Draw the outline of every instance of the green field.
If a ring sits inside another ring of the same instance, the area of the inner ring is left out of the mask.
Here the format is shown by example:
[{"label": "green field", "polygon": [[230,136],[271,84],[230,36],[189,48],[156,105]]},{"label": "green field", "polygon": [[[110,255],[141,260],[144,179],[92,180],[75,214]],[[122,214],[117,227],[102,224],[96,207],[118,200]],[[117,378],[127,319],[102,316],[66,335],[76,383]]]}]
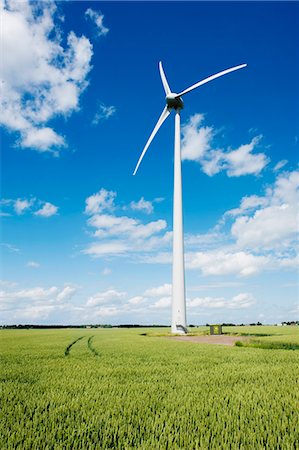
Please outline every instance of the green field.
[{"label": "green field", "polygon": [[[171,449],[272,449],[299,449],[299,350],[211,345],[176,341],[162,337],[151,337],[152,329],[66,329],[62,330],[0,330],[1,363],[0,368],[1,393],[0,450],[17,449],[142,449],[146,450]],[[299,343],[298,327],[233,327],[224,329],[225,332],[256,334],[256,342],[282,342],[292,344],[294,349]]]}]

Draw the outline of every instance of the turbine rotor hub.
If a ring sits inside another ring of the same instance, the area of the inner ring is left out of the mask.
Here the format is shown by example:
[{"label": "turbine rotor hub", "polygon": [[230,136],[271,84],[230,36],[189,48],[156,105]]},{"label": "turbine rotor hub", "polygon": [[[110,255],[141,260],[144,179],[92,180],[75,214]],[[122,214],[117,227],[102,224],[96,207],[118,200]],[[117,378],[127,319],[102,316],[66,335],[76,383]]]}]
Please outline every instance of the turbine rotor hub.
[{"label": "turbine rotor hub", "polygon": [[166,103],[168,108],[177,110],[179,109],[183,109],[184,105],[182,98],[180,97],[175,93],[171,93],[166,96]]}]

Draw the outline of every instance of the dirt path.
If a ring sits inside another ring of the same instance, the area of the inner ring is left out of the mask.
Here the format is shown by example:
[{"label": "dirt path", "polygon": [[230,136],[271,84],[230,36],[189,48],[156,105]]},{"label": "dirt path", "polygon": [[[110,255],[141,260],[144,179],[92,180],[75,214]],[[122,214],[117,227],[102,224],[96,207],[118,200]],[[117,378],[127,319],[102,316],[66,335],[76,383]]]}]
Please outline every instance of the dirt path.
[{"label": "dirt path", "polygon": [[169,339],[172,339],[182,341],[187,341],[201,343],[210,344],[221,345],[232,346],[234,345],[236,341],[238,341],[246,339],[247,338],[243,336],[239,336],[217,335],[207,335],[205,336],[177,336],[169,337]]}]

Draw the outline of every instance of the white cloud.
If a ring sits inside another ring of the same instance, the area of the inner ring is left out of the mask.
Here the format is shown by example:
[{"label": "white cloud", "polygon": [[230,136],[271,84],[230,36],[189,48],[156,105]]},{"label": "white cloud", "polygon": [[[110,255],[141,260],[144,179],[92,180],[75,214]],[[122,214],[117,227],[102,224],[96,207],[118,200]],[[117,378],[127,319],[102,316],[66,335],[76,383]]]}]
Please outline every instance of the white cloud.
[{"label": "white cloud", "polygon": [[19,248],[12,244],[8,243],[0,243],[1,246],[7,249],[11,252],[19,252],[20,250]]},{"label": "white cloud", "polygon": [[142,262],[150,264],[171,264],[172,260],[172,253],[170,252],[160,252],[159,250],[159,252],[153,255],[144,255],[141,259]]},{"label": "white cloud", "polygon": [[11,300],[21,299],[42,300],[47,298],[51,298],[56,299],[56,297],[59,291],[57,287],[53,286],[53,287],[46,289],[48,288],[37,287],[29,289],[23,289],[19,291],[11,292],[5,292],[1,291],[0,294],[0,299],[13,299]]},{"label": "white cloud", "polygon": [[214,134],[213,127],[207,127],[201,126],[204,119],[204,114],[195,114],[189,118],[189,120],[186,124],[182,126],[182,160],[200,161],[205,155],[207,151],[211,149],[211,144]]},{"label": "white cloud", "polygon": [[88,247],[83,250],[83,253],[91,256],[95,258],[112,255],[112,256],[119,255],[117,256],[124,254],[129,251],[129,247],[128,246],[125,242],[119,241],[111,241],[113,242],[96,243],[96,242],[89,245],[88,246]]},{"label": "white cloud", "polygon": [[[242,198],[239,207],[225,212],[223,219],[216,227],[205,234],[186,234],[185,239],[185,258],[186,268],[190,270],[198,270],[203,276],[224,276],[235,275],[239,277],[245,277],[255,275],[266,270],[293,270],[296,264],[296,260],[294,240],[297,232],[298,221],[297,214],[299,210],[298,201],[299,171],[281,173],[272,186],[267,186],[264,195],[248,195]],[[96,239],[82,251],[93,257],[123,256],[142,263],[159,264],[171,264],[172,258],[171,248],[172,232],[167,231],[167,222],[161,219],[147,223],[124,215],[94,213],[87,221],[87,225],[96,229],[92,235]],[[160,297],[166,297],[170,293],[161,293]],[[113,208],[117,210],[118,206],[113,204]],[[149,292],[143,294],[150,297]]]},{"label": "white cloud", "polygon": [[257,302],[256,301],[253,296],[249,293],[241,293],[228,300],[222,297],[219,298],[207,297],[200,298],[198,297],[191,300],[188,300],[187,304],[188,308],[197,308],[220,309],[245,309],[250,307]]},{"label": "white cloud", "polygon": [[111,269],[106,267],[106,268],[103,269],[102,274],[102,275],[107,276],[111,274],[112,272],[112,270]]},{"label": "white cloud", "polygon": [[242,145],[235,150],[230,150],[226,151],[220,150],[213,150],[206,155],[206,158],[201,161],[203,170],[207,175],[212,176],[225,169],[229,177],[238,177],[244,175],[258,175],[268,163],[269,160],[264,153],[252,153],[255,148],[259,143],[261,139],[261,136],[257,136],[252,139],[250,143]]},{"label": "white cloud", "polygon": [[[299,191],[299,171],[280,173],[274,183],[266,187],[264,195],[249,195],[242,198],[239,207],[226,212],[216,227],[205,234],[186,234],[185,239],[185,258],[186,268],[190,270],[198,270],[205,276],[228,276],[234,274],[241,277],[256,275],[263,271],[294,270],[298,262],[296,254],[296,238],[298,233],[299,221],[298,213],[299,209],[298,195]],[[172,258],[171,251],[165,251],[160,247],[158,253],[144,255],[139,258],[142,262],[154,264],[171,264]],[[232,220],[230,227],[225,222]],[[222,231],[226,225],[226,231]]]},{"label": "white cloud", "polygon": [[104,318],[118,315],[119,314],[123,311],[118,308],[119,307],[111,306],[112,307],[106,306],[102,306],[104,307],[97,308],[96,311],[93,312],[93,318],[94,316],[97,317]]},{"label": "white cloud", "polygon": [[94,214],[99,213],[106,210],[111,211],[114,209],[114,201],[116,196],[116,192],[105,190],[107,189],[102,188],[100,191],[90,196],[86,199],[86,204],[85,213],[90,215]]},{"label": "white cloud", "polygon": [[30,209],[34,201],[33,199],[29,200],[25,199],[16,199],[18,200],[14,201],[14,209],[17,215],[19,215],[23,214],[25,210]]},{"label": "white cloud", "polygon": [[257,208],[257,207],[264,206],[267,204],[267,199],[263,197],[261,197],[254,195],[250,195],[252,196],[247,196],[242,198],[241,203],[239,208],[236,208],[228,211],[224,214],[227,215],[236,216],[242,214],[242,213],[250,211]]},{"label": "white cloud", "polygon": [[[141,253],[152,252],[165,246],[169,247],[173,233],[167,232],[161,235],[149,235],[149,230],[156,228],[149,224],[151,226],[142,228],[138,230],[139,235],[134,240],[134,232],[129,230],[128,230],[119,238],[112,236],[110,239],[109,229],[106,234],[104,233],[95,233],[95,237],[99,238],[99,242],[94,242],[88,245],[82,252],[95,258],[111,256],[118,256],[135,257]],[[146,262],[151,262],[149,255],[139,257],[139,260]]]},{"label": "white cloud", "polygon": [[123,235],[133,237],[136,239],[145,238],[149,237],[165,229],[167,225],[164,220],[159,220],[143,224],[139,221],[135,219],[132,219],[126,216],[98,215],[94,215],[88,220],[88,224],[96,228],[95,237],[119,236]]},{"label": "white cloud", "polygon": [[276,180],[274,187],[272,191],[270,190],[266,192],[266,193],[270,200],[270,204],[283,204],[281,203],[296,204],[296,206],[298,202],[299,188],[299,170],[295,170],[290,172],[285,172],[279,175]]},{"label": "white cloud", "polygon": [[52,314],[61,314],[62,311],[70,312],[76,310],[76,306],[66,302],[77,292],[77,288],[67,285],[62,288],[54,286],[48,288],[42,287],[36,287],[23,289],[15,291],[10,289],[0,291],[0,309],[6,319],[7,323],[27,322],[32,323],[37,321],[49,319]]},{"label": "white cloud", "polygon": [[161,298],[151,305],[148,307],[151,309],[162,309],[169,308],[171,304],[171,297],[163,297]]},{"label": "white cloud", "polygon": [[250,174],[255,175],[259,174],[269,161],[264,153],[253,153],[253,152],[261,140],[261,136],[254,137],[249,144],[245,144],[234,150],[229,149],[226,151],[219,149],[213,149],[212,146],[216,132],[213,127],[203,126],[204,115],[200,114],[194,114],[182,128],[182,160],[196,161],[201,165],[202,169],[207,175],[212,176],[224,170],[226,171],[229,177],[237,177]]},{"label": "white cloud", "polygon": [[[263,270],[293,270],[297,265],[296,246],[296,241],[299,225],[299,195],[299,171],[295,171],[280,173],[273,184],[267,186],[263,195],[250,195],[242,198],[239,207],[233,209],[226,212],[215,228],[218,239],[211,243],[210,247],[202,242],[201,252],[187,251],[186,256],[186,268],[199,268],[204,275],[217,275],[235,273],[241,276],[245,276],[257,273]],[[221,227],[226,226],[229,220],[233,220],[228,232],[220,233]],[[188,247],[194,250],[196,243],[196,236],[190,236],[194,245]],[[215,257],[215,265],[211,262]],[[223,243],[220,239],[223,234]],[[186,241],[191,240],[187,237]]]},{"label": "white cloud", "polygon": [[[13,199],[3,199],[0,203],[5,207],[9,209],[9,211],[14,211],[17,215],[21,215],[29,210],[35,215],[46,217],[49,217],[57,213],[58,207],[48,202],[44,202],[35,198],[27,199],[23,199],[19,198],[15,200]],[[43,206],[35,211],[33,210],[41,205]],[[9,213],[4,213],[7,215],[11,215],[11,212]]]},{"label": "white cloud", "polygon": [[[114,202],[116,196],[115,192],[105,190],[101,189],[98,193],[94,194],[86,199],[86,204],[85,213],[91,215],[87,221],[87,225],[94,228],[93,237],[98,240],[88,245],[82,252],[88,254],[94,257],[105,257],[109,255],[126,255],[143,252],[147,252],[159,247],[168,246],[172,236],[170,232],[166,231],[167,225],[166,221],[161,219],[145,223],[140,220],[123,215],[112,214],[110,212],[117,209],[117,207]],[[150,209],[149,204],[142,198],[138,203],[137,208]],[[128,210],[127,205],[118,209],[124,210]],[[103,213],[106,209],[110,214],[105,214]]]},{"label": "white cloud", "polygon": [[127,294],[124,292],[120,292],[113,289],[109,289],[109,290],[103,292],[99,292],[88,298],[87,303],[86,305],[89,306],[93,307],[104,304],[118,303],[120,301],[126,298]]},{"label": "white cloud", "polygon": [[288,160],[282,160],[278,162],[273,169],[274,172],[276,172],[283,168],[288,162]]},{"label": "white cloud", "polygon": [[258,136],[253,138],[251,142],[248,144],[241,145],[238,149],[227,152],[222,154],[222,165],[227,171],[228,176],[231,177],[251,174],[256,175],[260,173],[264,167],[268,164],[269,160],[264,153],[253,154],[252,152],[260,141],[262,136]]},{"label": "white cloud", "polygon": [[163,197],[158,197],[154,199],[153,202],[156,203],[160,203],[164,201],[166,199]]},{"label": "white cloud", "polygon": [[62,302],[66,300],[67,300],[71,299],[76,292],[77,292],[77,288],[70,286],[66,286],[57,296],[57,301]]},{"label": "white cloud", "polygon": [[88,8],[85,13],[85,16],[92,20],[96,26],[97,34],[97,36],[105,36],[109,31],[109,29],[108,28],[104,26],[103,22],[104,18],[104,16],[100,11],[96,11],[90,8]]},{"label": "white cloud", "polygon": [[[29,148],[34,148],[41,152],[46,152],[50,149],[54,147],[58,148],[66,145],[65,141],[63,137],[58,135],[54,130],[48,127],[41,128],[31,128],[24,131],[22,135],[21,146]],[[57,151],[53,151],[54,154],[57,155]]]},{"label": "white cloud", "polygon": [[34,213],[34,215],[42,217],[50,217],[56,214],[57,214],[58,208],[58,207],[48,202],[45,202],[43,206],[38,210]]},{"label": "white cloud", "polygon": [[59,301],[67,299],[77,291],[77,289],[71,286],[65,286],[64,288],[60,288],[53,286],[49,288],[39,287],[30,288],[17,291],[0,291],[0,301],[10,301],[23,300],[28,299],[33,301],[46,300]]},{"label": "white cloud", "polygon": [[[130,256],[140,253],[151,252],[163,246],[169,246],[171,238],[171,233],[166,232],[164,235],[152,236],[151,233],[155,233],[164,228],[158,224],[156,225],[151,223],[149,224],[136,226],[136,239],[134,239],[134,233],[133,229],[119,232],[123,233],[122,238],[113,237],[109,240],[109,235],[117,233],[115,230],[107,230],[107,234],[99,230],[98,229],[94,236],[102,240],[99,242],[94,242],[87,246],[83,251],[84,254],[87,254],[93,257],[120,256]],[[145,260],[148,257],[142,257],[144,262],[151,262]]]},{"label": "white cloud", "polygon": [[39,263],[35,261],[28,261],[26,265],[27,267],[34,268],[38,268],[40,267],[40,263]]},{"label": "white cloud", "polygon": [[227,235],[214,229],[204,234],[185,234],[184,240],[185,248],[187,249],[189,248],[194,250],[198,246],[201,250],[205,249],[214,248],[217,246],[220,246],[229,239]]},{"label": "white cloud", "polygon": [[102,120],[106,120],[113,116],[116,112],[116,110],[115,106],[107,106],[103,104],[100,104],[96,113],[92,121],[93,126],[94,125],[96,125]]},{"label": "white cloud", "polygon": [[256,210],[250,211],[242,206],[244,199],[241,202],[241,207],[235,210],[235,215],[242,214],[240,217],[237,217],[231,228],[232,236],[236,239],[238,246],[249,248],[269,248],[290,246],[290,242],[297,236],[299,220],[298,214],[299,208],[298,204],[299,184],[299,171],[282,173],[276,180],[273,188],[268,188],[264,197],[260,197],[260,201],[256,203]]},{"label": "white cloud", "polygon": [[242,251],[218,250],[212,250],[214,251],[202,252],[186,252],[186,267],[189,269],[200,269],[204,275],[224,275],[235,274],[241,276],[247,276],[255,274],[267,266],[269,262],[269,258],[262,256],[256,256],[250,253]]},{"label": "white cloud", "polygon": [[21,147],[29,147],[40,152],[48,151],[57,154],[58,149],[66,145],[64,138],[56,133],[54,129],[46,126],[48,121],[59,115],[67,116],[79,108],[79,97],[88,84],[86,78],[91,68],[92,46],[85,36],[77,37],[72,31],[68,34],[66,47],[62,45],[63,39],[59,27],[57,9],[54,2],[36,2],[7,0],[1,3],[2,29],[2,48],[3,62],[1,66],[2,97],[1,106],[1,122],[8,130],[20,133],[20,138],[18,142]]},{"label": "white cloud", "polygon": [[254,217],[244,216],[237,218],[231,229],[232,234],[236,239],[239,246],[250,248],[256,248],[261,247],[266,248],[274,245],[277,243],[281,247],[282,242],[289,238],[294,237],[298,231],[298,209],[294,208],[287,204],[277,205],[267,207],[255,212]]},{"label": "white cloud", "polygon": [[[127,293],[113,289],[109,289],[103,292],[99,292],[89,297],[86,303],[85,309],[87,309],[85,319],[97,317],[103,318],[113,316],[124,317],[124,314],[132,314],[140,311],[144,312],[147,308],[143,305],[147,299],[140,295],[129,297]],[[120,319],[120,322],[125,319]]]},{"label": "white cloud", "polygon": [[171,284],[165,283],[165,284],[155,287],[146,290],[143,295],[146,297],[153,298],[151,299],[161,297],[153,303],[149,305],[150,310],[151,309],[158,309],[156,310],[168,308],[171,304],[172,286]]},{"label": "white cloud", "polygon": [[143,295],[138,295],[131,297],[125,292],[112,288],[95,294],[90,296],[84,305],[76,306],[76,303],[69,302],[77,292],[78,289],[70,284],[67,284],[63,287],[35,287],[27,289],[13,290],[15,284],[2,282],[0,285],[8,289],[4,290],[0,290],[0,308],[7,323],[31,323],[46,320],[50,320],[55,323],[57,319],[61,323],[70,323],[75,318],[77,323],[97,320],[102,317],[114,317],[118,315],[121,324],[123,317],[131,317],[132,313],[143,314],[151,309],[147,303],[147,299]]},{"label": "white cloud", "polygon": [[293,257],[285,257],[285,256],[279,259],[278,260],[278,264],[283,268],[291,268],[298,269],[299,265],[299,255],[297,255]]},{"label": "white cloud", "polygon": [[228,307],[230,309],[240,309],[247,308],[251,306],[256,303],[256,301],[252,294],[248,293],[240,293],[232,298]]},{"label": "white cloud", "polygon": [[150,297],[158,297],[162,296],[163,297],[168,296],[172,294],[172,285],[166,283],[160,286],[147,289],[144,293],[144,295]]},{"label": "white cloud", "polygon": [[194,291],[198,291],[216,289],[224,289],[234,287],[239,287],[244,285],[245,283],[244,282],[236,281],[219,281],[205,284],[201,283],[200,285],[191,286],[187,287],[189,292]]},{"label": "white cloud", "polygon": [[148,214],[151,214],[153,211],[153,206],[152,202],[148,201],[146,201],[142,196],[141,199],[137,202],[132,201],[130,204],[130,207],[132,210],[143,211]]},{"label": "white cloud", "polygon": [[139,305],[145,302],[145,298],[142,296],[136,296],[134,297],[133,297],[128,300],[128,304],[133,305]]}]

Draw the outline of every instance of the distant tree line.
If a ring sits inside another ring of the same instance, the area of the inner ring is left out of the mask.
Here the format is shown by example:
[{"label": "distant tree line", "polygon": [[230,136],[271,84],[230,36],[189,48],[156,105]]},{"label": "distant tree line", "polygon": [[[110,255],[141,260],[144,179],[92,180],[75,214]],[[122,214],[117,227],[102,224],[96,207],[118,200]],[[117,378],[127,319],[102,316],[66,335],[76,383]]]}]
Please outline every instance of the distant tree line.
[{"label": "distant tree line", "polygon": [[[222,322],[224,323],[219,323],[219,325],[227,327],[238,326],[262,326],[263,324],[261,322],[245,324],[243,323],[238,324],[232,323],[228,323]],[[214,325],[214,323],[212,324],[208,324],[207,322],[206,326],[208,327],[212,325]]]},{"label": "distant tree line", "polygon": [[95,324],[73,325],[54,325],[24,324],[3,325],[0,328],[5,329],[57,329],[76,328],[80,329],[85,328],[159,328],[168,327],[168,325],[154,325],[156,324],[151,325],[129,324],[112,325],[110,324]]},{"label": "distant tree line", "polygon": [[[169,325],[164,325],[154,324],[150,325],[136,324],[121,324],[117,325],[105,324],[99,324],[67,325],[57,325],[23,324],[14,324],[12,325],[4,325],[0,326],[0,329],[57,329],[76,328],[80,329],[85,328],[169,328]],[[217,325],[222,325],[223,327],[244,326],[262,326],[262,323],[258,321],[259,322],[246,324],[242,323],[241,324],[229,323],[220,323]],[[299,325],[299,321],[285,321],[280,323],[283,325],[288,325],[294,326]],[[187,326],[190,328],[197,327],[203,325],[197,325],[191,324]],[[205,326],[209,327],[215,323],[212,324],[206,323]]]}]

